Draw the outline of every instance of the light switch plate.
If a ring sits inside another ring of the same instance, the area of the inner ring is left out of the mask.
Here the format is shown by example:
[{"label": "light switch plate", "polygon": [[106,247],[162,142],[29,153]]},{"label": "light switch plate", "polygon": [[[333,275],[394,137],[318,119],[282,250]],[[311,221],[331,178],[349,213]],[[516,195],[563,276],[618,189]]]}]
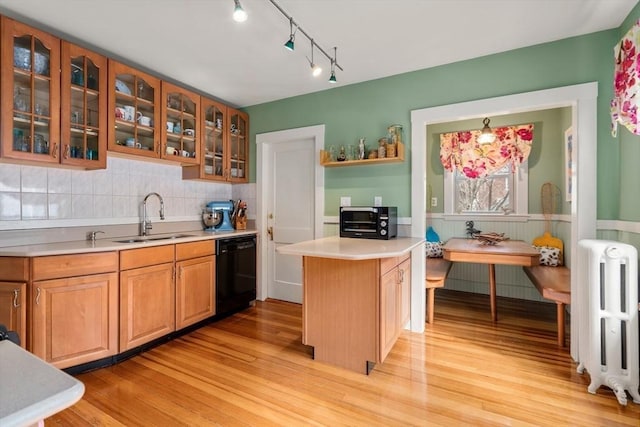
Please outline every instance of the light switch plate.
[{"label": "light switch plate", "polygon": [[379,207],[377,206],[382,206],[382,197],[380,196],[375,196],[374,199],[374,206]]},{"label": "light switch plate", "polygon": [[343,207],[350,206],[351,206],[351,197],[347,196],[343,196],[341,197],[340,198],[340,206],[345,206]]},{"label": "light switch plate", "polygon": [[433,207],[437,207],[438,203],[438,201],[437,197],[432,197],[431,200],[431,206]]}]

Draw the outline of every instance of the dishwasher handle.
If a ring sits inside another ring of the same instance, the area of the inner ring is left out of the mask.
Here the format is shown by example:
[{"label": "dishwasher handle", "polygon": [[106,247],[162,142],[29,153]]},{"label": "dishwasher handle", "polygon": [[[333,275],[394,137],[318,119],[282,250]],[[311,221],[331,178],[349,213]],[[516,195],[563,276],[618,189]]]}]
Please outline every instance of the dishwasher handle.
[{"label": "dishwasher handle", "polygon": [[245,238],[225,239],[221,239],[216,241],[216,254],[221,254],[229,252],[234,252],[238,251],[252,248],[256,247],[256,237]]}]

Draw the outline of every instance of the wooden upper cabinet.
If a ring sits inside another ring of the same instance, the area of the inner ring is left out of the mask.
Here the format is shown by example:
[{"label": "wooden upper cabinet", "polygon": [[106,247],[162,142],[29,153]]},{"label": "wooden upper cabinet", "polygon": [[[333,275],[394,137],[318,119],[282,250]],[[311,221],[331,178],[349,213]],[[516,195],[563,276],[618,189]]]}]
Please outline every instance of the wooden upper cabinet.
[{"label": "wooden upper cabinet", "polygon": [[201,147],[200,116],[200,96],[181,87],[162,81],[162,96],[161,115],[163,123],[161,130],[161,138],[162,144],[161,157],[168,160],[177,161],[183,164],[199,164]]},{"label": "wooden upper cabinet", "polygon": [[113,60],[109,60],[108,92],[109,96],[108,117],[108,150],[140,156],[156,158],[161,158],[160,131],[162,124],[160,107],[161,93],[161,86],[160,79]]},{"label": "wooden upper cabinet", "polygon": [[65,41],[63,41],[61,47],[62,54],[61,83],[61,136],[62,146],[61,163],[80,166],[90,169],[106,168],[107,134],[107,76],[107,58],[103,56]]},{"label": "wooden upper cabinet", "polygon": [[2,95],[0,105],[0,156],[4,158],[49,163],[60,163],[60,40],[49,34],[3,16],[0,19],[0,91]]},{"label": "wooden upper cabinet", "polygon": [[229,142],[228,147],[228,172],[227,176],[229,181],[236,182],[248,182],[248,170],[249,160],[248,156],[249,122],[248,114],[235,109],[229,108],[228,117],[229,115],[228,138]]},{"label": "wooden upper cabinet", "polygon": [[224,127],[228,125],[227,106],[218,102],[202,97],[201,102],[200,115],[201,143],[200,158],[199,165],[195,165],[183,167],[183,179],[199,179],[219,181],[227,181],[226,174],[227,170],[225,153],[227,152],[228,142],[228,133],[224,131]]}]

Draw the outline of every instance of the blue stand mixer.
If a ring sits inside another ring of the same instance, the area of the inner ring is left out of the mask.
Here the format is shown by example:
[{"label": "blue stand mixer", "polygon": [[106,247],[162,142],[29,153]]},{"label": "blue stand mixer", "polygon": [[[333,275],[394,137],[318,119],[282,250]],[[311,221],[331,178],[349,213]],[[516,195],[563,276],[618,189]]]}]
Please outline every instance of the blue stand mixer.
[{"label": "blue stand mixer", "polygon": [[204,231],[233,231],[234,229],[232,224],[231,217],[234,209],[234,205],[233,201],[214,201],[207,203],[202,215],[205,227]]}]

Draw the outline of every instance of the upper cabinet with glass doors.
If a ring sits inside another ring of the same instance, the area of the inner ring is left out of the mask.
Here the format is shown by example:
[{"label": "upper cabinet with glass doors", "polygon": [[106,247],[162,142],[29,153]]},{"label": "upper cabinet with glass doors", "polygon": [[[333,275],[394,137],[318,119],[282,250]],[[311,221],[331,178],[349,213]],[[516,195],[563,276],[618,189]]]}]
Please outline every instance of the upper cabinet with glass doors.
[{"label": "upper cabinet with glass doors", "polygon": [[228,167],[227,176],[229,181],[238,182],[247,182],[248,178],[248,169],[249,161],[248,156],[249,122],[248,115],[241,111],[229,108],[228,116],[230,122],[228,132]]},{"label": "upper cabinet with glass doors", "polygon": [[62,163],[81,166],[89,169],[106,168],[107,118],[107,58],[68,42],[62,41],[61,94],[61,140],[62,146],[61,159]]},{"label": "upper cabinet with glass doors", "polygon": [[201,146],[200,161],[198,165],[194,165],[183,167],[183,179],[198,179],[222,181],[226,181],[225,173],[228,168],[225,165],[225,156],[227,141],[226,132],[222,131],[227,124],[227,107],[220,103],[203,97],[201,100],[200,117],[201,139]]},{"label": "upper cabinet with glass doors", "polygon": [[60,151],[60,40],[48,34],[3,16],[1,20],[1,32],[0,91],[2,98],[0,109],[0,154],[3,158],[53,163],[59,163]]},{"label": "upper cabinet with glass doors", "polygon": [[200,114],[200,96],[183,88],[163,81],[162,86],[162,98],[161,115],[164,121],[161,132],[162,149],[161,153],[162,157],[169,160],[178,161],[184,164],[200,164],[200,143],[201,139],[199,118]]},{"label": "upper cabinet with glass doors", "polygon": [[108,150],[141,156],[159,158],[161,157],[160,130],[161,123],[160,114],[160,98],[161,94],[160,79],[113,60],[109,60],[109,93],[108,122],[109,129],[108,144]]}]

